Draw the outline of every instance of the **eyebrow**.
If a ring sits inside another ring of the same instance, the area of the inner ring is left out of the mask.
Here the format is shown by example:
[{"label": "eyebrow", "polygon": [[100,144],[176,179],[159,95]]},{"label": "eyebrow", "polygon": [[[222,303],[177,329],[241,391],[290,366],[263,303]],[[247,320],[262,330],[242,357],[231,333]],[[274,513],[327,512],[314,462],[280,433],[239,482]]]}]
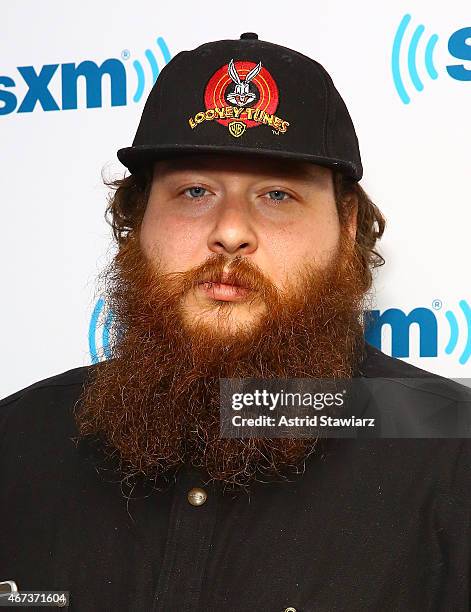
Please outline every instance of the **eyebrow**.
[{"label": "eyebrow", "polygon": [[[276,174],[284,175],[288,177],[300,180],[304,182],[309,182],[319,177],[319,171],[313,163],[311,168],[305,168],[293,167],[282,161],[276,160],[270,169],[261,168],[260,172],[267,175]],[[159,173],[166,170],[178,172],[184,172],[214,170],[209,162],[195,158],[191,160],[184,158],[176,158],[168,160],[163,160],[160,165],[155,167],[159,169]],[[258,159],[254,158],[254,165],[255,167]]]}]

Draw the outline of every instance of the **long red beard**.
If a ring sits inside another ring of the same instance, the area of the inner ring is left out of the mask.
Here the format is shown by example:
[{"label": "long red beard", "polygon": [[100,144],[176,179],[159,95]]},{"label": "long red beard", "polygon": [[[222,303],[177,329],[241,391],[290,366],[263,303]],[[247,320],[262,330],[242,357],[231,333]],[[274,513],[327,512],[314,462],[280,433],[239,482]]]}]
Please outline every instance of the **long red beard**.
[{"label": "long red beard", "polygon": [[[121,478],[161,482],[185,463],[203,469],[210,480],[221,481],[226,488],[247,488],[251,481],[297,473],[299,466],[316,448],[317,439],[275,438],[220,438],[219,378],[243,377],[252,378],[351,378],[364,356],[362,314],[365,304],[365,281],[360,263],[346,234],[342,234],[337,253],[323,270],[307,265],[288,291],[282,293],[246,258],[236,258],[231,269],[240,281],[249,283],[265,306],[264,312],[252,326],[230,334],[219,333],[209,324],[188,324],[182,312],[182,299],[202,278],[221,273],[229,259],[223,255],[214,255],[196,269],[170,275],[162,274],[142,253],[137,236],[130,237],[104,275],[107,303],[113,313],[112,359],[99,363],[76,411],[76,420],[81,438],[98,439],[107,456],[118,456]],[[221,317],[230,317],[235,304],[215,302],[213,306]]]}]

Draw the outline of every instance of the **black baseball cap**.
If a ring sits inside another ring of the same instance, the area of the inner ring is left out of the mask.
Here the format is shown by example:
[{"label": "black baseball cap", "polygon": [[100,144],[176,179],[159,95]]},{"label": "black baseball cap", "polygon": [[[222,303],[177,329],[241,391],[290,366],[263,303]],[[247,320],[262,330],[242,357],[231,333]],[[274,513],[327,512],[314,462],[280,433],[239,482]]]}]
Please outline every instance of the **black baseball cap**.
[{"label": "black baseball cap", "polygon": [[248,32],[241,35],[239,40],[224,40],[206,43],[193,50],[180,52],[164,67],[148,96],[132,146],[117,150],[118,159],[133,173],[154,161],[192,153],[246,154],[311,162],[339,170],[356,181],[361,180],[363,172],[357,137],[346,105],[323,66],[305,55],[285,47],[258,39],[257,34]]}]

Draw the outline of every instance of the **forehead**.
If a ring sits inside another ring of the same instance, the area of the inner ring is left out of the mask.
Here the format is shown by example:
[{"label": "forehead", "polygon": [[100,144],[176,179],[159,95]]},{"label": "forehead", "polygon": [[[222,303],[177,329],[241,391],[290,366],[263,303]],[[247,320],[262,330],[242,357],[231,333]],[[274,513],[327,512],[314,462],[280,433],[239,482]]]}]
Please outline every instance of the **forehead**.
[{"label": "forehead", "polygon": [[219,174],[246,174],[254,177],[281,176],[298,180],[308,181],[331,176],[331,169],[307,162],[245,155],[194,154],[166,160],[157,161],[154,166],[154,178],[181,172],[201,172]]}]

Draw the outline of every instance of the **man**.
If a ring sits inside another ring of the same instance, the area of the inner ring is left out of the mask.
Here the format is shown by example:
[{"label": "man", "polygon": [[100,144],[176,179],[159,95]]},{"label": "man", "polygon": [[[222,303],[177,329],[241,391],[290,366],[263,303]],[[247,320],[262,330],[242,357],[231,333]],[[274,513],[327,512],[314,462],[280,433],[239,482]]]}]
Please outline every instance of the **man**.
[{"label": "man", "polygon": [[[467,610],[469,606],[470,537],[469,474],[470,446],[465,438],[399,439],[363,439],[361,431],[349,436],[222,436],[220,380],[230,379],[365,381],[384,378],[391,382],[396,411],[413,417],[419,407],[456,414],[468,397],[460,386],[389,357],[364,341],[364,320],[373,268],[383,262],[374,249],[384,230],[384,218],[359,185],[362,169],[356,136],[348,111],[328,74],[318,63],[290,49],[260,41],[255,33],[244,33],[239,40],[213,42],[176,56],[163,70],[146,103],[133,145],[117,153],[131,174],[112,184],[116,190],[107,208],[119,249],[103,280],[112,320],[110,360],[53,376],[7,398],[0,404],[2,545],[0,549],[0,579],[14,581],[20,590],[68,590],[73,610],[210,610],[307,612],[313,610]],[[428,377],[434,382],[430,389],[415,383]],[[353,409],[365,410],[359,395]]]}]

